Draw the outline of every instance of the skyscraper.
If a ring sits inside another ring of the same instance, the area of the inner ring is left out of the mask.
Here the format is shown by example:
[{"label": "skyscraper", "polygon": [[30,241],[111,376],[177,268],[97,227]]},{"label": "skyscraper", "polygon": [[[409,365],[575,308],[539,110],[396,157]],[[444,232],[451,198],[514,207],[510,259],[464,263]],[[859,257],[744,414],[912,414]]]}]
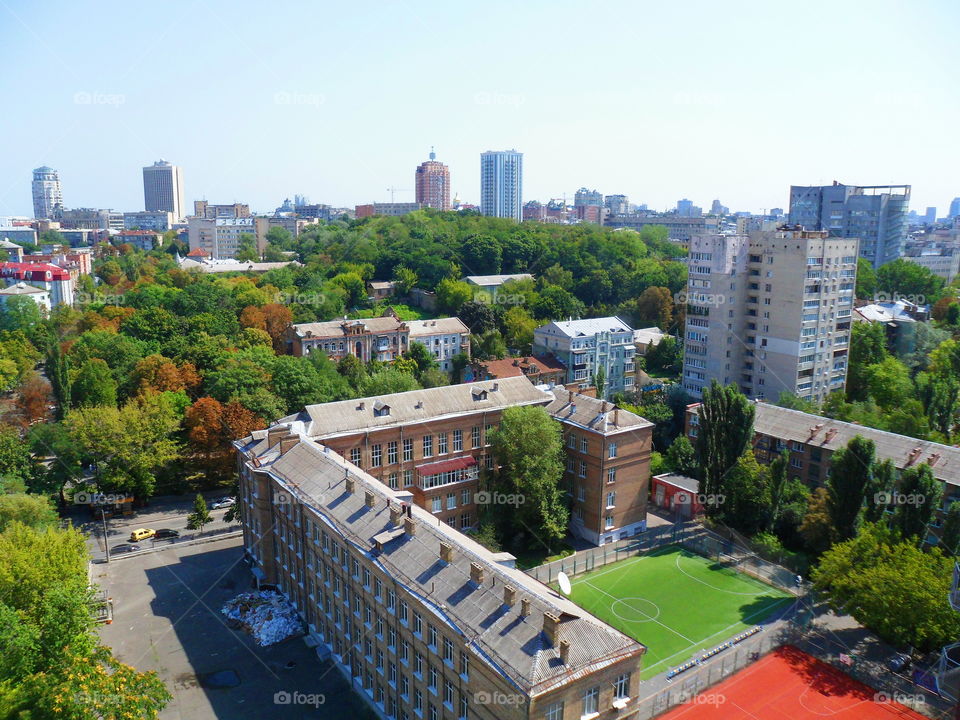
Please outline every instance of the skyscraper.
[{"label": "skyscraper", "polygon": [[451,210],[450,193],[450,174],[448,166],[435,160],[436,155],[431,148],[428,161],[423,162],[417,167],[415,175],[415,200],[424,206],[444,210]]},{"label": "skyscraper", "polygon": [[951,201],[948,217],[953,218],[960,216],[960,197],[956,197]]},{"label": "skyscraper", "polygon": [[747,235],[697,235],[690,240],[683,374],[683,387],[698,399],[714,378],[723,385],[735,382],[747,396],[775,401],[783,391],[819,403],[831,392],[845,387],[857,263],[857,239],[832,238],[827,231],[779,230],[754,232]]},{"label": "skyscraper", "polygon": [[34,215],[38,219],[59,219],[63,210],[63,201],[60,181],[57,171],[47,166],[43,166],[33,170],[32,192]]},{"label": "skyscraper", "polygon": [[791,186],[789,223],[811,230],[827,230],[831,237],[860,238],[859,254],[877,267],[902,256],[907,230],[907,217],[911,185],[887,186],[850,186],[835,182],[830,186]]},{"label": "skyscraper", "polygon": [[161,160],[149,166],[143,168],[144,198],[146,211],[167,211],[173,213],[174,221],[179,222],[184,218],[184,202],[182,172],[180,168],[165,161]]},{"label": "skyscraper", "polygon": [[486,216],[512,218],[519,222],[522,218],[522,166],[523,154],[514,150],[508,151],[488,151],[481,154],[481,213]]}]

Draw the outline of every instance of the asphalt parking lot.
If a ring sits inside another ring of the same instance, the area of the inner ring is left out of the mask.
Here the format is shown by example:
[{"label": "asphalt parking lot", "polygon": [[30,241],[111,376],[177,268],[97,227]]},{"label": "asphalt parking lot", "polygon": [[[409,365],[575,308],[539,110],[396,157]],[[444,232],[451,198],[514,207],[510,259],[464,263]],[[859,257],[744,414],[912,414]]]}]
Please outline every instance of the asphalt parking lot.
[{"label": "asphalt parking lot", "polygon": [[341,719],[364,720],[375,717],[350,689],[344,677],[328,662],[321,662],[299,637],[268,648],[259,648],[245,632],[228,628],[219,611],[224,602],[250,587],[250,573],[242,558],[241,538],[234,537],[198,545],[172,546],[160,552],[128,555],[107,564],[93,564],[93,578],[113,600],[114,623],[100,626],[102,640],[113,648],[119,659],[141,670],[157,670],[174,697],[160,717],[167,720]]}]

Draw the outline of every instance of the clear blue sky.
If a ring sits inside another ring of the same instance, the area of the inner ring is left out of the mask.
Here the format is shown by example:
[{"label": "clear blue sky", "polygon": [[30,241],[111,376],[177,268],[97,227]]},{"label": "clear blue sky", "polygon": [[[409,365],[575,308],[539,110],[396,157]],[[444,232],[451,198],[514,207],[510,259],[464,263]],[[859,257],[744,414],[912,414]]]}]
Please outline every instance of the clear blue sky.
[{"label": "clear blue sky", "polygon": [[183,167],[187,201],[248,202],[257,211],[271,210],[296,192],[336,206],[390,200],[389,186],[400,188],[396,200],[412,200],[413,171],[432,146],[451,168],[453,188],[465,201],[478,201],[480,151],[515,148],[525,153],[524,199],[569,196],[582,185],[665,210],[684,196],[707,208],[714,197],[736,210],[787,207],[790,183],[912,183],[914,210],[935,204],[941,214],[960,191],[959,4],[956,0],[755,2],[625,0],[621,2],[437,2],[422,0],[399,2],[112,2],[0,0],[0,94],[4,99],[0,161],[0,215],[29,215],[31,168],[46,164],[60,170],[66,206],[142,210],[141,166],[163,158]]}]

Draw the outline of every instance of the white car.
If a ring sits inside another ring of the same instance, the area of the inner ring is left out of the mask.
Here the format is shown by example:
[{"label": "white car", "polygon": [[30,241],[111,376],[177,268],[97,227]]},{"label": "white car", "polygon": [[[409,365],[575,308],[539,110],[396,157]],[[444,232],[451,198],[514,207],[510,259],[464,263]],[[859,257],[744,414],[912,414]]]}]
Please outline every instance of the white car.
[{"label": "white car", "polygon": [[236,502],[235,498],[231,497],[225,497],[220,499],[213,502],[210,507],[215,510],[220,509],[232,507]]}]

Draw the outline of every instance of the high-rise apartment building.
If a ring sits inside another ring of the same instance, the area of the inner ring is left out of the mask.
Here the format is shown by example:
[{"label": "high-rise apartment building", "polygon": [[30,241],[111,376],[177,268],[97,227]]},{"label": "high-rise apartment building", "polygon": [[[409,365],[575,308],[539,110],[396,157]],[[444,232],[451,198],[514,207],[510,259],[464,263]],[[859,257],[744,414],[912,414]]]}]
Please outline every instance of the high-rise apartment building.
[{"label": "high-rise apartment building", "polygon": [[38,219],[52,219],[57,220],[61,217],[63,209],[63,201],[60,181],[57,171],[47,166],[43,166],[33,170],[32,193],[34,217]]},{"label": "high-rise apartment building", "polygon": [[952,219],[960,216],[960,197],[956,197],[951,201],[948,217]]},{"label": "high-rise apartment building", "polygon": [[698,399],[711,380],[736,385],[749,397],[776,400],[783,391],[814,402],[823,401],[830,392],[845,388],[856,273],[857,239],[831,237],[828,231],[782,230],[752,233],[748,235],[701,235],[690,240],[683,386]]},{"label": "high-rise apartment building", "polygon": [[581,187],[575,194],[574,206],[603,206],[603,194],[596,190],[589,190],[585,187]]},{"label": "high-rise apartment building", "polygon": [[907,219],[911,185],[887,186],[852,186],[835,182],[829,186],[791,186],[790,199],[789,224],[802,226],[807,230],[827,230],[831,237],[859,238],[859,253],[876,267],[896,259],[902,255],[908,228]]},{"label": "high-rise apartment building", "polygon": [[488,151],[481,154],[481,214],[485,216],[512,218],[519,222],[522,218],[522,168],[523,154],[514,150],[508,151]]},{"label": "high-rise apartment building", "polygon": [[627,214],[630,212],[630,208],[628,196],[620,194],[608,195],[604,197],[604,204],[610,215],[616,215]]},{"label": "high-rise apartment building", "polygon": [[432,148],[428,159],[417,167],[415,175],[415,195],[416,202],[424,206],[444,210],[451,210],[450,175],[449,167],[435,159],[436,155]]},{"label": "high-rise apartment building", "polygon": [[184,217],[185,206],[184,201],[182,172],[181,168],[161,159],[150,166],[143,167],[144,200],[146,211],[167,211],[173,214],[175,222],[180,222]]}]

